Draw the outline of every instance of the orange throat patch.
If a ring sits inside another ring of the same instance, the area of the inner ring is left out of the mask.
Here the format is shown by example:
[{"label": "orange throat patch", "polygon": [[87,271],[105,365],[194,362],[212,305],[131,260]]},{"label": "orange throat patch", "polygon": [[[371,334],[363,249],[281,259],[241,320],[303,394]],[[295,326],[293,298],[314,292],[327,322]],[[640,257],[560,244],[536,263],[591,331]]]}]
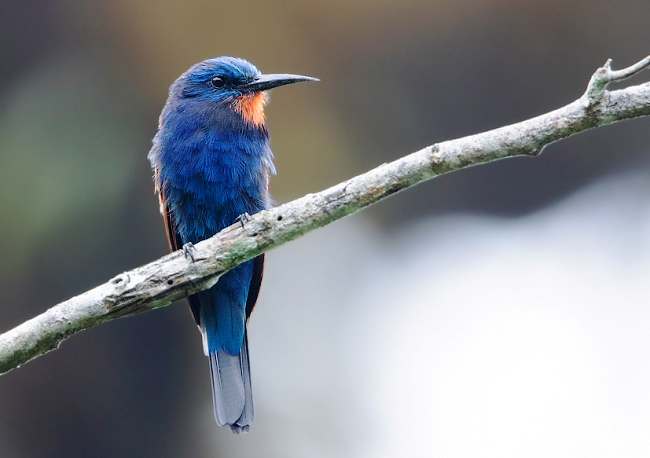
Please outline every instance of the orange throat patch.
[{"label": "orange throat patch", "polygon": [[236,112],[240,114],[245,121],[250,124],[258,127],[264,125],[264,106],[267,100],[267,95],[263,92],[257,92],[259,93],[245,94],[235,99],[233,103],[233,107]]}]

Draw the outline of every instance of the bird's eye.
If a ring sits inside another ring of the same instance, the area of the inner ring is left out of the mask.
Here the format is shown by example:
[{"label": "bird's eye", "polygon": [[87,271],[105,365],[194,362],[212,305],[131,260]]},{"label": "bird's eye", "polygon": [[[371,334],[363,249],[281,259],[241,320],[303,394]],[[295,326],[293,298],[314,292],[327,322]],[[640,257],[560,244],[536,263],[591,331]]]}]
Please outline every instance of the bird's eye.
[{"label": "bird's eye", "polygon": [[222,88],[225,84],[225,82],[223,78],[218,76],[216,76],[212,78],[211,83],[214,88]]}]

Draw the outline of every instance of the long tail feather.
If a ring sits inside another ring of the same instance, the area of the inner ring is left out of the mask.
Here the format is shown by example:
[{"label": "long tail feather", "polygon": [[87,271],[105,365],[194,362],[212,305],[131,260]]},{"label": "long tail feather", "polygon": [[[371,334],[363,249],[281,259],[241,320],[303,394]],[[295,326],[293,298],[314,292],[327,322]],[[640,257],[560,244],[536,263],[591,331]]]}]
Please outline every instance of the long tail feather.
[{"label": "long tail feather", "polygon": [[254,414],[249,364],[247,336],[245,334],[241,352],[237,356],[230,355],[222,349],[209,354],[213,395],[213,404],[216,421],[221,426],[230,425],[232,432],[236,433],[247,432],[252,424]]}]

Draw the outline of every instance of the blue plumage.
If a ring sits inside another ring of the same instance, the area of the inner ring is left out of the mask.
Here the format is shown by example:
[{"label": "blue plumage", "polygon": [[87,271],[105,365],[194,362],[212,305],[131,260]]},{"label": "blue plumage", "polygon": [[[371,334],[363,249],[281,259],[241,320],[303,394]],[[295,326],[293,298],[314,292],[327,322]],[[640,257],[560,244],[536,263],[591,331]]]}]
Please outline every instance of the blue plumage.
[{"label": "blue plumage", "polygon": [[[268,134],[263,120],[264,90],[312,78],[293,75],[261,75],[255,67],[242,59],[224,57],[201,62],[179,77],[171,87],[167,102],[160,116],[159,129],[148,157],[154,171],[154,178],[172,249],[208,238],[236,221],[241,214],[253,214],[269,206],[268,179],[275,172],[268,143]],[[202,332],[205,352],[210,356],[216,418],[220,425],[229,424],[234,432],[247,431],[253,417],[246,333],[246,321],[256,300],[262,276],[263,255],[239,266],[223,275],[212,288],[190,297],[190,304],[194,317]]]}]

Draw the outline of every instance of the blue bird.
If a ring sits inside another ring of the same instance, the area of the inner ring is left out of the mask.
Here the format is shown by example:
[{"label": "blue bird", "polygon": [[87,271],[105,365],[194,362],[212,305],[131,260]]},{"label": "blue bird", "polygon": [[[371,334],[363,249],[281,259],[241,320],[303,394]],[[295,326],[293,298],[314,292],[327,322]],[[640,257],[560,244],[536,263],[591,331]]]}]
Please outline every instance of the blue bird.
[{"label": "blue bird", "polygon": [[[171,250],[183,249],[187,255],[192,256],[192,245],[213,235],[248,214],[253,214],[270,206],[268,187],[269,176],[275,173],[263,109],[267,99],[265,91],[275,87],[303,81],[318,81],[312,77],[284,74],[262,74],[249,62],[239,58],[221,57],[196,64],[178,78],[170,87],[168,99],[159,119],[159,128],[148,156],[154,173],[155,190],[158,196]],[[229,425],[234,433],[247,432],[253,420],[253,408],[246,329],[247,320],[256,302],[263,275],[264,254],[240,265],[223,275],[213,287],[189,297],[190,308],[203,337],[203,348],[210,361],[215,419],[220,426]]]}]

